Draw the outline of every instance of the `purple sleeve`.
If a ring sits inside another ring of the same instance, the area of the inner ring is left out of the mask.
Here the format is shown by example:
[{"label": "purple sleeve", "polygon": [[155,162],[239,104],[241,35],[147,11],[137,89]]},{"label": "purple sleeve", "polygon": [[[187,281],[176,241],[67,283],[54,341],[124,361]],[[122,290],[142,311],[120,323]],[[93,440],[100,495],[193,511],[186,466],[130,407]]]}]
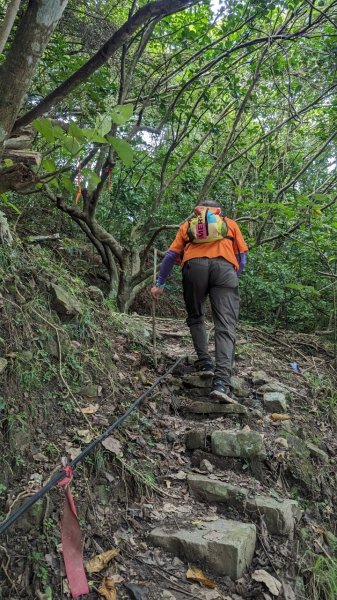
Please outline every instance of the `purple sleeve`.
[{"label": "purple sleeve", "polygon": [[247,259],[246,253],[242,252],[236,255],[239,265],[239,268],[237,272],[237,275],[240,276],[244,269],[246,265]]},{"label": "purple sleeve", "polygon": [[156,287],[163,287],[172,270],[175,263],[179,255],[176,251],[168,250],[165,255],[161,264],[160,269],[159,275],[156,282]]}]

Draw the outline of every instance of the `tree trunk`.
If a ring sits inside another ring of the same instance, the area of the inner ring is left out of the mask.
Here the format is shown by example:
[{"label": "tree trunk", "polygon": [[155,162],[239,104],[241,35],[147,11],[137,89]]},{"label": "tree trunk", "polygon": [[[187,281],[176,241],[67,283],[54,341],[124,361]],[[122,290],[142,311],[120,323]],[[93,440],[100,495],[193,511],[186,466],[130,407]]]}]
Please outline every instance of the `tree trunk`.
[{"label": "tree trunk", "polygon": [[0,104],[0,157],[1,157],[4,140],[9,136],[25,95],[29,88],[38,62],[47,46],[49,39],[62,15],[68,0],[30,0],[26,12],[21,20],[13,42],[8,52],[6,59],[0,66],[0,87],[1,91]]},{"label": "tree trunk", "polygon": [[3,21],[0,27],[0,53],[4,52],[3,51],[11,31],[17,14],[20,6],[20,0],[11,0],[8,5],[6,13]]}]

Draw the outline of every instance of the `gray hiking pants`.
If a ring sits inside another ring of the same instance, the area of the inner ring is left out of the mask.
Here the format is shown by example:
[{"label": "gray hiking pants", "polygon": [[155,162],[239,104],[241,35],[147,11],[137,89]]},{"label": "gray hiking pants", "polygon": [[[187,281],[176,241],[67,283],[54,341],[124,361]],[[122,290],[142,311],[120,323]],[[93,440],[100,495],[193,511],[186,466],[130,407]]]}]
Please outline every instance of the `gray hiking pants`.
[{"label": "gray hiking pants", "polygon": [[230,380],[235,348],[235,330],[239,312],[239,281],[233,265],[224,259],[220,258],[197,258],[187,261],[183,268],[183,289],[186,308],[188,315],[186,322],[190,329],[195,350],[200,361],[212,361],[208,349],[207,336],[204,321],[203,307],[207,294],[210,299],[215,330],[215,379],[221,379],[226,385],[230,385]]}]

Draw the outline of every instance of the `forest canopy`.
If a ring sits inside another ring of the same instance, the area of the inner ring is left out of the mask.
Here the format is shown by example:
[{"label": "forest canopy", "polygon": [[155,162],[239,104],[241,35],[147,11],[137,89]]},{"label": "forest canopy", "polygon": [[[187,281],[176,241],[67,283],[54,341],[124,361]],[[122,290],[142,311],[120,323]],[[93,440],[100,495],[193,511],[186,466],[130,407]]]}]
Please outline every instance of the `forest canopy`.
[{"label": "forest canopy", "polygon": [[336,330],[337,241],[336,182],[337,1],[318,0],[242,1],[230,0],[216,2],[192,0],[51,2],[31,1],[0,2],[0,157],[0,208],[9,219],[29,220],[36,207],[53,216],[60,211],[84,234],[103,263],[107,292],[120,310],[128,311],[138,294],[149,284],[153,272],[149,260],[154,246],[164,251],[176,228],[201,198],[220,200],[229,216],[238,220],[250,247],[249,264],[241,283],[244,313],[247,318],[274,324],[279,322],[300,329]]}]

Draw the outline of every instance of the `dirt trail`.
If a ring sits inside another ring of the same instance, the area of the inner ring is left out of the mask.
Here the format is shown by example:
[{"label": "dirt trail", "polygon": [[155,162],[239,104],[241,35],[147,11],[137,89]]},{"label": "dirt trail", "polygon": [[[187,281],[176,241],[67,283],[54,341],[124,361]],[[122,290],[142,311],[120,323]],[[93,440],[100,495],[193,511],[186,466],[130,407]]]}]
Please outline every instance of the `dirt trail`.
[{"label": "dirt trail", "polygon": [[[336,522],[334,499],[336,480],[334,463],[337,447],[334,424],[325,402],[327,389],[317,386],[317,368],[322,375],[330,372],[331,357],[311,338],[301,337],[300,351],[289,338],[268,340],[268,333],[242,326],[239,331],[233,384],[238,404],[230,414],[209,413],[213,406],[207,405],[209,383],[193,375],[193,357],[185,361],[140,408],[113,437],[112,450],[103,449],[91,458],[75,479],[73,485],[83,532],[85,559],[114,547],[120,551],[104,570],[91,576],[91,600],[100,596],[98,591],[105,577],[110,577],[117,590],[109,599],[163,600],[240,600],[252,598],[259,600],[306,600],[310,597],[304,589],[303,575],[308,576],[303,553],[308,544],[329,557],[331,552],[326,533],[335,532]],[[69,597],[60,551],[58,526],[61,491],[56,489],[36,510],[18,523],[3,549],[2,572],[6,591],[1,600],[17,600],[24,597],[42,600],[56,600]],[[115,356],[120,384],[117,391],[112,387],[110,376],[91,392],[88,385],[79,400],[84,405],[100,404],[99,412],[86,415],[90,426],[84,431],[83,417],[73,417],[65,431],[55,426],[48,442],[61,444],[70,457],[79,450],[79,437],[91,436],[90,424],[103,430],[130,402],[130,398],[154,381],[156,375],[149,366],[150,319],[134,315],[127,320],[144,332],[144,349],[124,349],[122,336]],[[193,353],[188,331],[182,320],[158,319],[159,370],[163,372],[176,357]],[[53,462],[45,456],[46,443],[38,433],[30,450],[37,462],[34,486],[50,473]],[[189,568],[201,568],[206,578],[195,582]],[[295,372],[289,363],[297,360],[309,374]],[[16,494],[30,486],[22,481],[16,485]],[[305,545],[302,533],[306,529]]]}]

